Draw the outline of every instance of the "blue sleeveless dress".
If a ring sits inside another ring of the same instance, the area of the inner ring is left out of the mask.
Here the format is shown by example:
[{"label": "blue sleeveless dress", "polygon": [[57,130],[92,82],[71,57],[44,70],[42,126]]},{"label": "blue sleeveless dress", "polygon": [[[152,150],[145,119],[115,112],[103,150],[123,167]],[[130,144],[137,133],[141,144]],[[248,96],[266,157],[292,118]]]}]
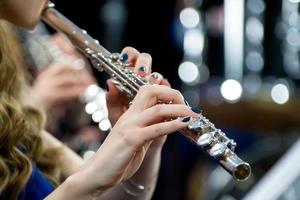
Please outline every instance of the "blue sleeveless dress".
[{"label": "blue sleeveless dress", "polygon": [[33,165],[32,168],[32,174],[27,184],[23,190],[20,194],[18,198],[18,200],[41,200],[48,196],[54,189],[54,188],[49,181],[45,178],[37,167]]}]

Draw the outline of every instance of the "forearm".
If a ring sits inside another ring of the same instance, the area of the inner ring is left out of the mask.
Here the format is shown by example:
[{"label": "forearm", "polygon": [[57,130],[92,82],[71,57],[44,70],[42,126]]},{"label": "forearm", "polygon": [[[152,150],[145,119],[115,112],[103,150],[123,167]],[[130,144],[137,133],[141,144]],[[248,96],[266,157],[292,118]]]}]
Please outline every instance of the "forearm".
[{"label": "forearm", "polygon": [[75,173],[82,166],[84,162],[82,158],[79,156],[72,150],[60,141],[50,134],[45,131],[42,133],[42,137],[44,142],[45,148],[59,148],[60,151],[59,160],[61,164],[61,170],[62,178],[66,178]]},{"label": "forearm", "polygon": [[[120,199],[125,200],[144,200],[151,199],[156,186],[160,165],[161,154],[161,150],[156,149],[154,150],[149,149],[145,158],[145,159],[140,168],[133,177],[117,186],[108,190],[98,199],[101,200],[116,200]],[[144,190],[138,190],[138,185],[144,186]]]}]

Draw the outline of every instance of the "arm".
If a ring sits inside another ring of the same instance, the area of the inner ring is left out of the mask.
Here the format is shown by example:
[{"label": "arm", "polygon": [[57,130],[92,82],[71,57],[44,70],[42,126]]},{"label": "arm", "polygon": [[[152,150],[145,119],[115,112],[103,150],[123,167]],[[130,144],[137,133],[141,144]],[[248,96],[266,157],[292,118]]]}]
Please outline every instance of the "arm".
[{"label": "arm", "polygon": [[[147,153],[143,162],[140,168],[135,175],[128,180],[124,182],[118,186],[108,190],[102,195],[100,199],[107,200],[115,199],[116,200],[120,199],[125,200],[142,200],[151,199],[156,186],[160,165],[161,153],[161,149],[152,149],[150,148]],[[144,186],[144,190],[139,190],[137,184]]]},{"label": "arm", "polygon": [[[102,145],[92,158],[85,162],[83,166],[74,174],[67,179],[63,184],[50,195],[47,199],[78,199],[82,200],[89,199],[106,199],[123,198],[121,189],[122,183],[132,177],[137,183],[146,185],[146,192],[136,199],[147,199],[151,197],[155,184],[159,165],[160,155],[157,151],[153,151],[151,143],[165,135],[185,127],[189,125],[189,120],[182,120],[176,118],[188,116],[195,117],[199,115],[183,104],[183,98],[179,92],[164,86],[154,85],[156,86],[143,86],[138,93],[131,106],[121,117]],[[156,104],[159,102],[169,102],[172,100],[174,104]],[[126,196],[124,199],[135,199],[130,196]],[[112,187],[115,192],[109,192]],[[167,119],[175,119],[170,121],[164,121]]]},{"label": "arm", "polygon": [[42,133],[42,137],[44,144],[45,148],[59,148],[60,150],[60,157],[59,157],[62,169],[62,178],[64,179],[75,173],[82,166],[84,162],[83,159],[67,146],[53,136],[44,130]]}]

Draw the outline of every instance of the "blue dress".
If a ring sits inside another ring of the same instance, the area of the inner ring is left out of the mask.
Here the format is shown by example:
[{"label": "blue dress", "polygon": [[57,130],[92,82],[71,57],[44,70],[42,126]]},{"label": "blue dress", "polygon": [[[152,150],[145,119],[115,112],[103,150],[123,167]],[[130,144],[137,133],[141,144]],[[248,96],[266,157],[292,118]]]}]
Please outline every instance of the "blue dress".
[{"label": "blue dress", "polygon": [[54,189],[54,188],[49,181],[45,178],[37,167],[33,165],[32,168],[32,174],[28,182],[23,190],[20,194],[18,198],[18,200],[41,200],[43,199],[51,193]]}]

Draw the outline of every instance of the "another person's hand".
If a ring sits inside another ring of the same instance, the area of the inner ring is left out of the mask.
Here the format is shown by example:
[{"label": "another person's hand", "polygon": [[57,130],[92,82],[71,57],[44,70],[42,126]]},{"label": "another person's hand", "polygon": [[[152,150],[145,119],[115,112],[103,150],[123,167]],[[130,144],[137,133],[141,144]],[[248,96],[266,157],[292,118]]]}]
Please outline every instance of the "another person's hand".
[{"label": "another person's hand", "polygon": [[51,64],[39,74],[34,82],[32,89],[32,93],[36,100],[45,110],[49,110],[56,106],[64,104],[71,100],[78,99],[83,93],[86,88],[91,84],[95,83],[95,81],[84,67],[84,61],[81,59],[70,59],[66,61],[59,61]]},{"label": "another person's hand", "polygon": [[71,100],[78,99],[83,93],[86,88],[91,84],[96,82],[85,66],[86,64],[83,57],[76,51],[70,42],[66,37],[61,34],[55,34],[51,39],[54,45],[56,45],[60,50],[62,55],[60,56],[58,60],[45,67],[38,75],[33,83],[32,92],[38,103],[47,110],[49,110],[59,105],[65,106],[64,104]]}]

